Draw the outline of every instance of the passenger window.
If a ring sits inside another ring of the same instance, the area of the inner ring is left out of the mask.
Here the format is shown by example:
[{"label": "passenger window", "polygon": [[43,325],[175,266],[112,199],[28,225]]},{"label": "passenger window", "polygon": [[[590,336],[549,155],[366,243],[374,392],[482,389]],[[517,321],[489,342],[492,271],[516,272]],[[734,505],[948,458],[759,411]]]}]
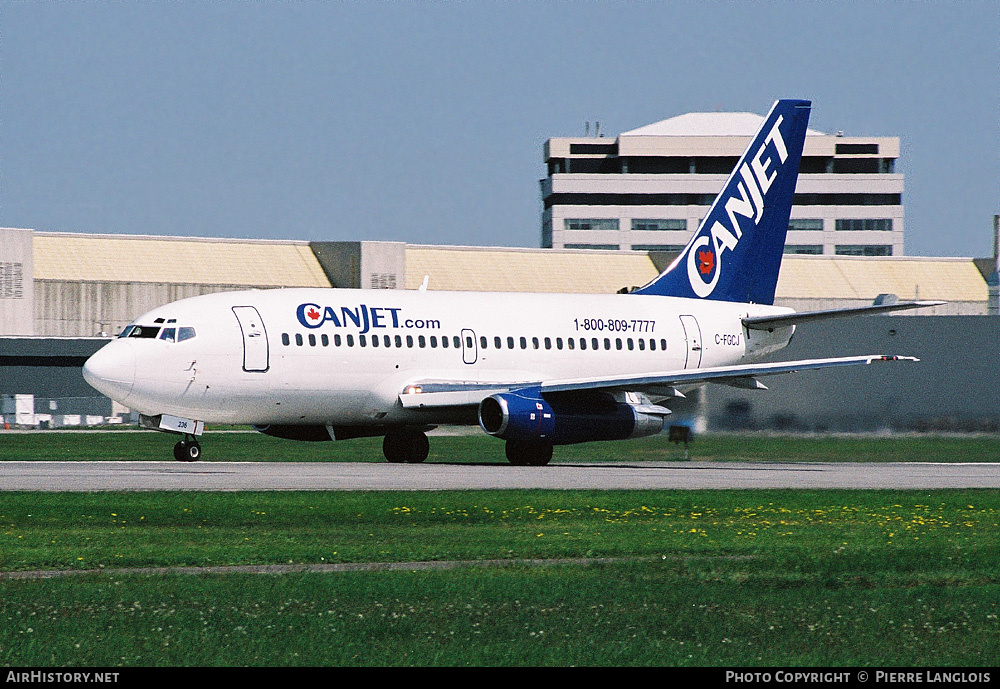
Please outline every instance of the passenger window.
[{"label": "passenger window", "polygon": [[316,346],[316,339],[315,334],[308,334],[308,339],[310,346]]},{"label": "passenger window", "polygon": [[192,327],[182,327],[178,329],[177,341],[179,342],[187,340],[192,339],[196,336],[196,330]]},{"label": "passenger window", "polygon": [[558,350],[562,350],[563,346],[563,342],[562,338],[556,338],[556,347]]},{"label": "passenger window", "polygon": [[413,346],[413,337],[407,334],[406,339],[406,344],[408,348],[412,348]]},{"label": "passenger window", "polygon": [[335,333],[334,338],[334,344],[337,348],[338,347],[342,346],[342,339],[340,335]]},{"label": "passenger window", "polygon": [[567,342],[568,348],[569,350],[573,350],[575,345],[575,341],[574,338],[570,337],[571,338],[567,338]]},{"label": "passenger window", "polygon": [[418,343],[420,348],[425,348],[426,346],[426,341],[425,336],[422,335],[418,336]]},{"label": "passenger window", "polygon": [[509,336],[507,338],[507,343],[508,349],[514,349],[514,338]]},{"label": "passenger window", "polygon": [[466,336],[466,344],[467,348],[471,350],[474,346],[474,342],[472,337],[470,336]]},{"label": "passenger window", "polygon": [[322,346],[327,347],[329,346],[329,338],[327,334],[322,334],[321,336],[321,340]]},{"label": "passenger window", "polygon": [[159,339],[171,342],[175,342],[175,328],[164,328],[161,332]]},{"label": "passenger window", "polygon": [[551,349],[551,340],[549,337],[545,337],[544,340],[545,349],[547,350]]},{"label": "passenger window", "polygon": [[442,348],[448,348],[449,346],[449,340],[447,336],[442,336],[441,339],[441,344]]},{"label": "passenger window", "polygon": [[532,340],[532,344],[534,349],[538,349],[539,347],[539,341],[537,337],[533,337]]},{"label": "passenger window", "polygon": [[295,336],[296,345],[298,346],[302,346],[303,344],[303,339],[301,334],[297,333]]},{"label": "passenger window", "polygon": [[383,338],[383,343],[385,348],[391,347],[392,342],[390,336],[388,335],[384,335]]},{"label": "passenger window", "polygon": [[378,335],[372,335],[371,338],[371,343],[372,347],[378,347],[380,343]]},{"label": "passenger window", "polygon": [[645,342],[642,338],[638,338],[638,346],[640,351],[644,351],[645,349]]},{"label": "passenger window", "polygon": [[631,338],[627,338],[627,347],[629,351],[634,350],[634,346],[633,339]]},{"label": "passenger window", "polygon": [[290,339],[288,334],[286,333],[282,333],[281,338],[282,344],[286,346],[290,345]]},{"label": "passenger window", "polygon": [[454,346],[456,349],[461,348],[461,340],[459,336],[453,336],[453,342]]},{"label": "passenger window", "polygon": [[656,340],[651,338],[649,342],[650,350],[651,351],[655,351],[656,349]]},{"label": "passenger window", "polygon": [[363,334],[360,334],[358,340],[359,338],[359,344],[362,348],[367,346],[367,336]]},{"label": "passenger window", "polygon": [[487,346],[487,339],[485,336],[481,336],[480,339],[481,348],[486,350]]},{"label": "passenger window", "polygon": [[502,342],[500,337],[496,336],[495,338],[494,336],[494,346],[497,350],[502,348]]},{"label": "passenger window", "polygon": [[665,339],[660,339],[660,344],[661,350],[665,351],[667,348],[667,343]]},{"label": "passenger window", "polygon": [[437,337],[435,336],[430,336],[430,344],[431,348],[437,348]]},{"label": "passenger window", "polygon": [[586,350],[587,348],[587,342],[585,338],[580,338],[580,349],[582,350]]},{"label": "passenger window", "polygon": [[395,346],[398,348],[402,348],[402,339],[400,335],[395,335]]},{"label": "passenger window", "polygon": [[621,351],[623,347],[623,343],[621,338],[616,338],[616,349]]},{"label": "passenger window", "polygon": [[346,336],[346,343],[348,347],[353,347],[354,345],[354,340],[353,335],[350,334]]},{"label": "passenger window", "polygon": [[527,348],[527,343],[526,338],[522,336],[522,337],[519,338],[520,342],[520,346],[522,350]]},{"label": "passenger window", "polygon": [[604,341],[604,346],[605,350],[610,350],[611,347],[611,343],[609,338],[605,338]]},{"label": "passenger window", "polygon": [[591,345],[592,349],[597,350],[599,349],[599,343],[597,338],[592,338],[591,341]]}]

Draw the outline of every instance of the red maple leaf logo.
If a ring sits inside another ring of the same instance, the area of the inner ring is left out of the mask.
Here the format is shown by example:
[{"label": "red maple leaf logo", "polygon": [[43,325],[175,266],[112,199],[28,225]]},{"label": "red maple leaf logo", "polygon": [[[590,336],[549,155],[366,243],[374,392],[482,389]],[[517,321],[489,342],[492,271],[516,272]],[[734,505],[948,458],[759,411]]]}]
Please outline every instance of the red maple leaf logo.
[{"label": "red maple leaf logo", "polygon": [[315,308],[311,308],[306,314],[310,320],[317,320],[321,315]]},{"label": "red maple leaf logo", "polygon": [[715,258],[713,252],[709,250],[698,251],[697,256],[699,264],[698,269],[704,276],[710,273],[714,267]]}]

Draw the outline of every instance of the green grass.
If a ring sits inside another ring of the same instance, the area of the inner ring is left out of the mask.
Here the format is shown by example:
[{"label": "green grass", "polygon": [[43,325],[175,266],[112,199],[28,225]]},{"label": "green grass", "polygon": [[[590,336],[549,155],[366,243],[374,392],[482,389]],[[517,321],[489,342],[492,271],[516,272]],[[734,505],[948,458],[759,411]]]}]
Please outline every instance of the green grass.
[{"label": "green grass", "polygon": [[[841,437],[749,434],[745,435],[708,435],[696,438],[688,449],[691,460],[778,461],[934,461],[961,462],[1000,461],[1000,436],[952,436]],[[0,433],[0,460],[172,460],[172,447],[178,437],[157,432],[123,431],[94,432],[72,431],[43,431],[35,433]],[[272,438],[255,432],[208,432],[202,437],[203,461],[383,461],[380,438],[364,438],[340,442],[298,442]],[[556,447],[553,462],[683,460],[683,448],[671,443],[662,435],[649,438]],[[505,462],[503,442],[483,434],[432,437],[429,462]]]},{"label": "green grass", "polygon": [[[0,571],[104,571],[49,579],[0,579],[0,664],[11,666],[289,665],[898,666],[997,666],[1000,658],[1000,491],[537,491],[212,493],[0,493]],[[752,461],[998,461],[1000,440],[994,437],[828,437],[736,435],[699,437],[690,447],[691,459]],[[0,459],[169,459],[173,437],[150,432],[64,433],[0,433]],[[379,439],[300,444],[251,433],[209,432],[203,440],[206,460],[382,461]],[[138,574],[127,568],[267,564],[442,561],[481,560],[483,565],[444,570],[263,574]],[[557,448],[555,462],[680,460],[683,450],[658,438]],[[502,442],[475,435],[432,437],[430,462],[504,462]],[[531,558],[580,558],[578,565],[528,565]],[[596,557],[616,559],[603,564],[583,564]]]},{"label": "green grass", "polygon": [[[263,575],[148,575],[109,573],[36,580],[0,580],[0,664],[15,665],[660,665],[774,666],[779,665],[998,665],[1000,651],[1000,490],[957,491],[480,491],[476,492],[0,494],[0,570],[125,568],[134,566],[507,559],[512,564],[437,571]],[[609,565],[527,566],[523,558],[621,557]]]}]

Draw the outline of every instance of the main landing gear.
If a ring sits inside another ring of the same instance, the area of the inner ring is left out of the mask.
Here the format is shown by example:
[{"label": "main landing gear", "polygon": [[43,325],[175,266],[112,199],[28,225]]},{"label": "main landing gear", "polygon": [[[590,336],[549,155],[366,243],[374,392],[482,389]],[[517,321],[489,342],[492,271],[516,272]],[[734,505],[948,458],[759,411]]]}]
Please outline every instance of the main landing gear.
[{"label": "main landing gear", "polygon": [[505,450],[506,457],[513,466],[544,466],[550,462],[553,454],[553,445],[545,443],[527,441],[507,440]]},{"label": "main landing gear", "polygon": [[174,457],[177,461],[186,462],[194,462],[199,460],[201,456],[201,450],[200,445],[197,441],[194,436],[185,436],[184,439],[175,444],[173,451]]},{"label": "main landing gear", "polygon": [[383,443],[383,452],[388,462],[393,463],[423,463],[429,453],[429,440],[424,432],[412,430],[389,431],[385,436]]}]

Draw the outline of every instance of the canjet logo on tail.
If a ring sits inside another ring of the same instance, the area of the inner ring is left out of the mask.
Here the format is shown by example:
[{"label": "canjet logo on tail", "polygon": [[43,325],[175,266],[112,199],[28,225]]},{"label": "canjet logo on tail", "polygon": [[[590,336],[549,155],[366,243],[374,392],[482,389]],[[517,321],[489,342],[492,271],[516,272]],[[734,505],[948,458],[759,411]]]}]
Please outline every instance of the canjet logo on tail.
[{"label": "canjet logo on tail", "polygon": [[[713,208],[712,223],[706,222],[699,235],[689,247],[687,257],[687,272],[691,288],[697,296],[704,298],[712,294],[723,270],[722,252],[735,250],[743,235],[738,216],[751,219],[754,228],[763,216],[765,198],[788,154],[780,129],[784,117],[779,115],[764,141],[752,157],[733,172],[727,185],[732,187],[732,180],[737,180],[734,190],[724,204],[725,214],[718,212],[718,204]],[[729,218],[730,228],[723,224],[725,217]]]}]

